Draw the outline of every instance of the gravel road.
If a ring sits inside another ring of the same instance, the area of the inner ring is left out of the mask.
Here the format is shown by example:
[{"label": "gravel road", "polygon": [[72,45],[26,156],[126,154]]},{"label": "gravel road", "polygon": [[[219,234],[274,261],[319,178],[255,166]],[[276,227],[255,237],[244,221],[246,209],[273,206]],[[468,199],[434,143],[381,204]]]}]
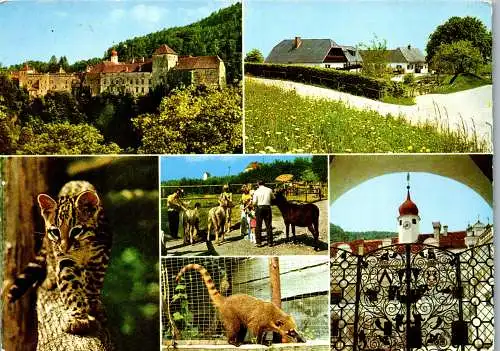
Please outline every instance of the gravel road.
[{"label": "gravel road", "polygon": [[297,244],[286,242],[286,237],[284,223],[281,216],[273,216],[273,229],[275,246],[271,247],[266,246],[258,248],[248,240],[241,237],[239,228],[233,230],[228,234],[226,234],[225,241],[222,245],[218,245],[213,242],[207,243],[203,241],[192,245],[184,245],[182,239],[168,241],[166,251],[167,256],[204,256],[208,255],[235,256],[284,255],[328,255],[328,237],[329,233],[328,216],[328,200],[314,202],[320,208],[320,221],[319,225],[320,239],[320,251],[315,251],[312,245],[313,241],[311,233],[305,228],[296,227]]},{"label": "gravel road", "polygon": [[301,96],[338,101],[342,101],[352,108],[374,110],[383,115],[391,114],[395,116],[402,115],[412,123],[423,122],[429,120],[437,122],[442,126],[448,126],[452,129],[461,130],[465,128],[470,136],[475,129],[479,139],[488,141],[491,145],[493,116],[492,107],[492,85],[488,85],[477,88],[450,94],[429,94],[416,97],[416,104],[411,106],[390,104],[333,90],[290,81],[276,80],[252,77],[245,78],[262,84],[281,87],[286,90],[293,90]]}]

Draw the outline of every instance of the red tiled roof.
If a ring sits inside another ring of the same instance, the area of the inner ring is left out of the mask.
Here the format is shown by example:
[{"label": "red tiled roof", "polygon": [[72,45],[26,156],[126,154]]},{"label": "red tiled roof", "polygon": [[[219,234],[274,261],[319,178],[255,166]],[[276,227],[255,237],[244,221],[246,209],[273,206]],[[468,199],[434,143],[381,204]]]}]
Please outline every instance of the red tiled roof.
[{"label": "red tiled roof", "polygon": [[165,44],[162,44],[154,53],[154,55],[171,54],[175,54],[177,53]]},{"label": "red tiled roof", "polygon": [[179,57],[177,66],[173,69],[181,70],[204,69],[218,69],[220,64],[221,60],[218,56],[199,56],[197,57],[186,56],[182,57]]},{"label": "red tiled roof", "polygon": [[91,67],[89,73],[109,73],[132,72],[152,72],[152,64],[151,60],[148,60],[144,62],[126,63],[113,63],[109,61],[104,61]]},{"label": "red tiled roof", "polygon": [[[344,244],[349,245],[352,253],[359,254],[359,247],[362,246],[364,254],[368,253],[381,247],[384,241],[379,239],[373,240],[367,240],[359,239],[348,242],[341,242],[333,243],[331,247],[332,255],[334,255],[338,247]],[[440,237],[439,246],[440,248],[449,249],[461,249],[467,247],[465,243],[466,231],[460,231],[456,232],[448,232],[446,236],[441,233]],[[434,237],[434,234],[419,234],[419,235],[415,244],[423,244],[426,239]],[[396,236],[391,239],[392,244],[398,244],[399,240]]]}]

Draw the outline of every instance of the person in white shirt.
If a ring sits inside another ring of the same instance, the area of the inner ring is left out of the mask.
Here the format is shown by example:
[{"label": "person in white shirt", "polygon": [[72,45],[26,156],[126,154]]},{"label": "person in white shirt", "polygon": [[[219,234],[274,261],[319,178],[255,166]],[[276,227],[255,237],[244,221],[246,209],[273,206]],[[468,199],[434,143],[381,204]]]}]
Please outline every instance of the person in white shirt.
[{"label": "person in white shirt", "polygon": [[258,189],[254,191],[253,198],[253,203],[255,207],[256,217],[256,227],[255,229],[256,243],[259,248],[263,245],[261,243],[262,239],[261,235],[262,229],[262,222],[264,221],[266,226],[267,236],[267,242],[269,246],[273,246],[272,221],[271,201],[274,199],[274,195],[273,191],[269,188],[265,186],[263,181],[258,181]]}]

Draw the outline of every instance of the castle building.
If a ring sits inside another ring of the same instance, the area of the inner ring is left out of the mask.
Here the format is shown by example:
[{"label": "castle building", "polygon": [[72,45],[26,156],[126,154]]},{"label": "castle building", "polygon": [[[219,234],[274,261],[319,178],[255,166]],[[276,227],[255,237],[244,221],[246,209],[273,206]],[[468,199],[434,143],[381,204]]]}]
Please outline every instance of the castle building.
[{"label": "castle building", "polygon": [[30,97],[41,97],[46,95],[50,91],[67,92],[71,93],[74,88],[79,86],[81,81],[79,74],[66,73],[61,67],[58,73],[38,73],[26,64],[24,67],[13,75],[13,79],[18,81],[19,86],[27,89]]},{"label": "castle building", "polygon": [[133,95],[146,95],[150,90],[163,83],[170,83],[174,85],[181,83],[188,85],[197,85],[201,84],[208,85],[225,86],[226,80],[225,64],[218,56],[180,56],[168,46],[164,44],[155,51],[152,58],[136,60],[129,62],[120,62],[117,51],[113,50],[109,61],[104,61],[87,69],[85,76],[84,85],[89,87],[93,96],[104,92],[121,93],[129,92]]},{"label": "castle building", "polygon": [[40,97],[46,95],[48,91],[64,91],[72,93],[73,89],[81,86],[89,88],[93,96],[106,92],[117,93],[129,93],[135,96],[145,95],[152,89],[161,84],[167,84],[171,86],[186,85],[199,85],[218,86],[222,87],[226,85],[226,74],[224,62],[217,56],[180,56],[173,50],[164,44],[155,51],[151,58],[134,59],[130,62],[120,62],[117,51],[112,50],[109,61],[104,61],[87,68],[86,72],[75,74],[67,74],[61,68],[59,73],[37,73],[26,65],[23,69],[11,75],[13,79],[18,81],[19,86],[27,89],[31,97]]}]

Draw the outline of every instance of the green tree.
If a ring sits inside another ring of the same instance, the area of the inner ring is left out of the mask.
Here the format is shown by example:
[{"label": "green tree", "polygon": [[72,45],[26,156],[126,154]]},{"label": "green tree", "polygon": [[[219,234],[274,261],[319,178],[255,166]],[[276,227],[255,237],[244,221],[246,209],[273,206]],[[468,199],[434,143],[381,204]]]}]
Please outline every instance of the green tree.
[{"label": "green tree", "polygon": [[237,88],[229,88],[221,89],[202,86],[192,86],[188,88],[174,91],[170,96],[164,98],[161,103],[158,114],[145,114],[133,119],[133,124],[141,136],[142,144],[138,151],[142,153],[226,153],[241,152],[242,144],[242,101],[241,90]]},{"label": "green tree", "polygon": [[70,68],[70,66],[69,64],[66,56],[61,56],[58,62],[58,67],[63,69],[65,72],[69,72]]},{"label": "green tree", "polygon": [[57,57],[54,55],[52,55],[48,63],[48,72],[55,73],[56,73],[59,71],[59,67]]},{"label": "green tree", "polygon": [[79,112],[77,101],[74,96],[67,92],[61,92],[49,91],[43,99],[43,109],[40,114],[41,118],[48,123],[57,122],[55,123],[68,122],[75,124],[85,123],[86,117],[80,110]]},{"label": "green tree", "polygon": [[446,73],[450,73],[455,75],[451,82],[461,73],[475,73],[482,63],[482,58],[479,49],[473,46],[471,42],[462,40],[453,43],[440,45],[431,62],[433,67],[440,72]]},{"label": "green tree", "polygon": [[468,16],[464,17],[455,17],[457,16],[451,18],[443,24],[438,26],[434,32],[430,36],[426,47],[427,57],[427,62],[431,62],[439,47],[443,44],[450,44],[459,41],[469,41],[472,45],[474,47],[478,49],[485,63],[491,60],[492,54],[492,34],[478,18]]},{"label": "green tree", "polygon": [[326,156],[318,155],[320,156],[312,156],[311,165],[311,167],[314,172],[319,178],[319,180],[323,182],[327,182],[328,180],[328,166],[327,161],[328,157]]},{"label": "green tree", "polygon": [[388,74],[387,66],[389,62],[390,58],[390,52],[387,48],[387,39],[379,39],[377,35],[374,34],[374,38],[367,44],[362,43],[358,44],[358,47],[361,51],[363,62],[362,74],[367,76],[374,77],[380,77]]},{"label": "green tree", "polygon": [[264,62],[264,58],[262,54],[258,49],[254,48],[248,52],[245,58],[245,62],[253,62],[260,63]]},{"label": "green tree", "polygon": [[77,125],[72,125],[68,123],[50,123],[45,125],[43,133],[35,133],[29,126],[22,128],[19,140],[17,153],[34,155],[45,154],[116,154],[121,152],[119,146],[113,143],[107,144],[104,143],[104,138],[95,127],[83,124]]},{"label": "green tree", "polygon": [[[0,154],[13,154],[16,148],[17,138],[19,133],[19,129],[5,111],[7,109],[0,105]],[[0,101],[1,103],[1,96]]]}]

